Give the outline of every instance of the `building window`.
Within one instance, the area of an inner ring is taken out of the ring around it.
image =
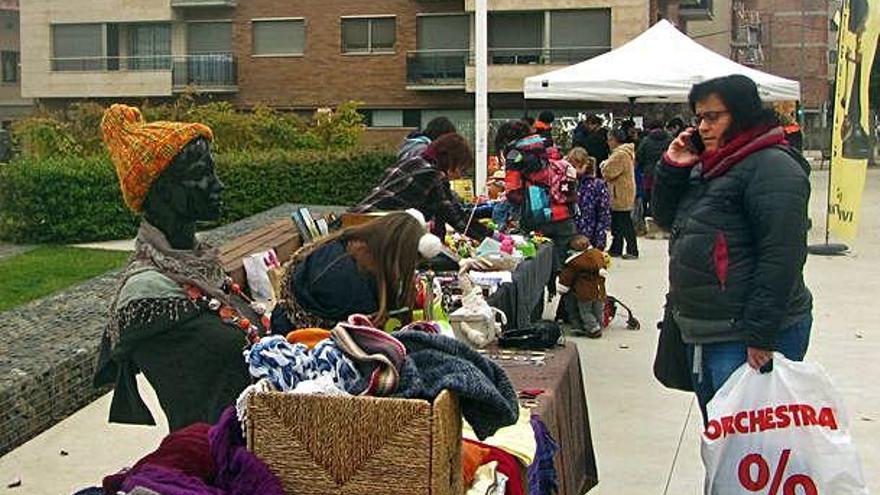
[[[52,38],[53,52],[52,69],[58,71],[103,70],[106,66],[104,43],[104,26],[100,24],[65,24],[52,26]]]
[[[393,53],[396,39],[396,25],[394,17],[383,17],[379,18],[343,18],[341,30],[342,34],[342,53]]]
[[[469,18],[467,14],[451,14],[449,15],[425,15],[417,17],[417,50],[467,50],[469,43]]]
[[[128,25],[129,39],[129,56],[127,67],[133,70],[159,70],[171,68],[171,30],[169,24],[149,23],[151,24],[134,24]]]
[[[232,26],[231,22],[222,21],[220,22],[192,22],[187,25],[187,54],[226,54],[232,52]]]
[[[403,111],[399,110],[371,110],[371,123],[372,127],[403,127]]]
[[[252,21],[253,49],[253,54],[257,56],[283,56],[300,55],[304,54],[305,36],[305,21],[301,19],[256,19]]]
[[[610,50],[611,38],[611,14],[610,9],[591,9],[587,10],[569,10],[551,11],[549,15],[549,38],[550,42],[548,63],[561,64],[570,64],[594,57]]]
[[[205,86],[224,87],[237,85],[237,69],[232,47],[232,23],[227,21],[199,21],[187,23],[187,56],[183,59],[175,59],[173,74],[173,84],[178,87],[185,86]]]
[[[455,14],[429,15],[417,16],[417,50],[407,54],[407,84],[463,84],[465,79],[465,68],[467,64],[469,51],[469,16],[465,14]]]
[[[3,51],[0,54],[0,63],[2,63],[2,82],[7,83],[14,83],[18,81],[19,52],[9,51]]]
[[[540,62],[544,42],[544,12],[508,12],[503,13],[490,13],[488,20],[488,36],[489,62],[493,64],[535,64]]]
[[[609,9],[588,9],[584,10],[562,10],[531,12],[514,12],[490,13],[488,42],[489,46],[489,61],[493,64],[570,64],[590,58],[610,50],[611,17]]]

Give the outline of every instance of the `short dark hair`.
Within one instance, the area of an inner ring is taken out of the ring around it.
[[[645,126],[645,130],[651,130],[660,129],[664,128],[664,125],[662,121],[655,119],[651,119],[653,120],[648,121]]]
[[[469,142],[463,137],[456,133],[449,133],[439,137],[429,145],[426,151],[427,155],[433,157],[436,168],[441,171],[447,173],[451,170],[462,170],[470,167],[473,160],[473,154]]]
[[[688,101],[691,111],[696,113],[696,104],[714,94],[718,96],[727,108],[730,113],[732,124],[726,133],[726,137],[733,136],[744,130],[761,125],[773,125],[778,124],[778,119],[772,109],[764,108],[759,96],[757,86],[753,80],[743,75],[734,74],[708,80],[694,85],[691,89],[688,97]]]
[[[529,125],[521,121],[508,121],[501,125],[498,129],[496,133],[494,142],[496,153],[504,153],[512,143],[531,134],[531,130],[527,127]]]
[[[538,118],[539,121],[549,124],[555,121],[555,116],[553,112],[549,110],[544,110],[539,113]]]
[[[615,127],[609,131],[608,135],[613,138],[617,141],[622,144],[629,142],[629,136],[626,128],[620,127]]]
[[[598,116],[594,114],[590,114],[592,115],[588,115],[585,119],[586,124],[595,124],[600,126],[604,123],[603,119]]]
[[[635,122],[631,119],[625,119],[627,120],[623,120],[620,124],[620,127],[626,130],[637,128]]]
[[[439,116],[428,122],[424,129],[423,134],[433,141],[443,135],[458,132],[455,126],[446,116]]]
[[[667,128],[674,127],[680,130],[684,129],[686,127],[685,123],[683,119],[679,117],[674,117],[668,121],[666,125]]]
[[[524,123],[530,126],[534,126],[535,120],[533,117],[526,115],[527,116],[523,116],[520,120],[520,122]]]

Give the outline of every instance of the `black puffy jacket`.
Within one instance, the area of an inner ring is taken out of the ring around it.
[[[800,155],[785,145],[760,149],[745,157],[722,175],[708,180],[701,175],[701,165],[686,167],[674,166],[664,159],[658,166],[653,194],[654,219],[661,226],[671,231],[669,246],[669,301],[685,342],[701,344],[730,341],[745,341],[749,346],[774,350],[776,333],[806,317],[812,309],[812,297],[804,282],[802,271],[806,258],[807,213],[810,192],[809,167]]]

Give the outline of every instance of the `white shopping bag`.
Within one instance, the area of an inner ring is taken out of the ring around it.
[[[268,250],[256,253],[245,256],[242,260],[251,294],[253,300],[265,303],[272,302],[276,298],[268,273],[269,270],[280,266],[276,253],[273,248]]]
[[[745,364],[736,370],[708,404],[708,426],[702,435],[702,458],[706,470],[705,495],[747,495],[865,495],[869,493],[865,484],[859,459],[850,434],[850,419],[840,398],[824,370],[816,364],[791,361],[775,352],[772,372],[762,374]]]

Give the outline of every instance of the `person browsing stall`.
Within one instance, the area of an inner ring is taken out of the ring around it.
[[[687,101],[696,116],[697,128],[688,128],[672,141],[658,166],[653,195],[655,222],[671,232],[669,244],[669,290],[664,324],[679,329],[690,363],[693,386],[705,419],[706,405],[731,374],[745,362],[757,370],[769,364],[775,350],[794,360],[802,360],[808,347],[812,321],[812,297],[804,281],[803,269],[806,258],[807,215],[810,192],[809,166],[785,140],[784,133],[772,110],[763,108],[755,82],[743,75],[733,75],[707,80],[692,87]]]
[[[379,183],[366,198],[349,211],[356,213],[402,210],[413,208],[419,210],[427,220],[434,222],[433,233],[444,237],[447,223],[457,231],[477,240],[490,236],[492,232],[467,214],[453,194],[449,180],[459,179],[462,174],[473,163],[473,154],[467,141],[461,134],[444,134],[433,142],[419,155],[403,158],[387,170]]]
[[[300,249],[284,268],[280,300],[273,311],[271,323],[272,333],[285,334],[295,329],[312,328],[330,329],[353,314],[367,314],[375,326],[380,327],[387,321],[390,312],[397,309],[414,307],[415,295],[414,273],[422,258],[429,259],[440,253],[441,243],[437,237],[426,233],[424,218],[416,209],[405,212],[393,212],[362,225],[349,227]]]

